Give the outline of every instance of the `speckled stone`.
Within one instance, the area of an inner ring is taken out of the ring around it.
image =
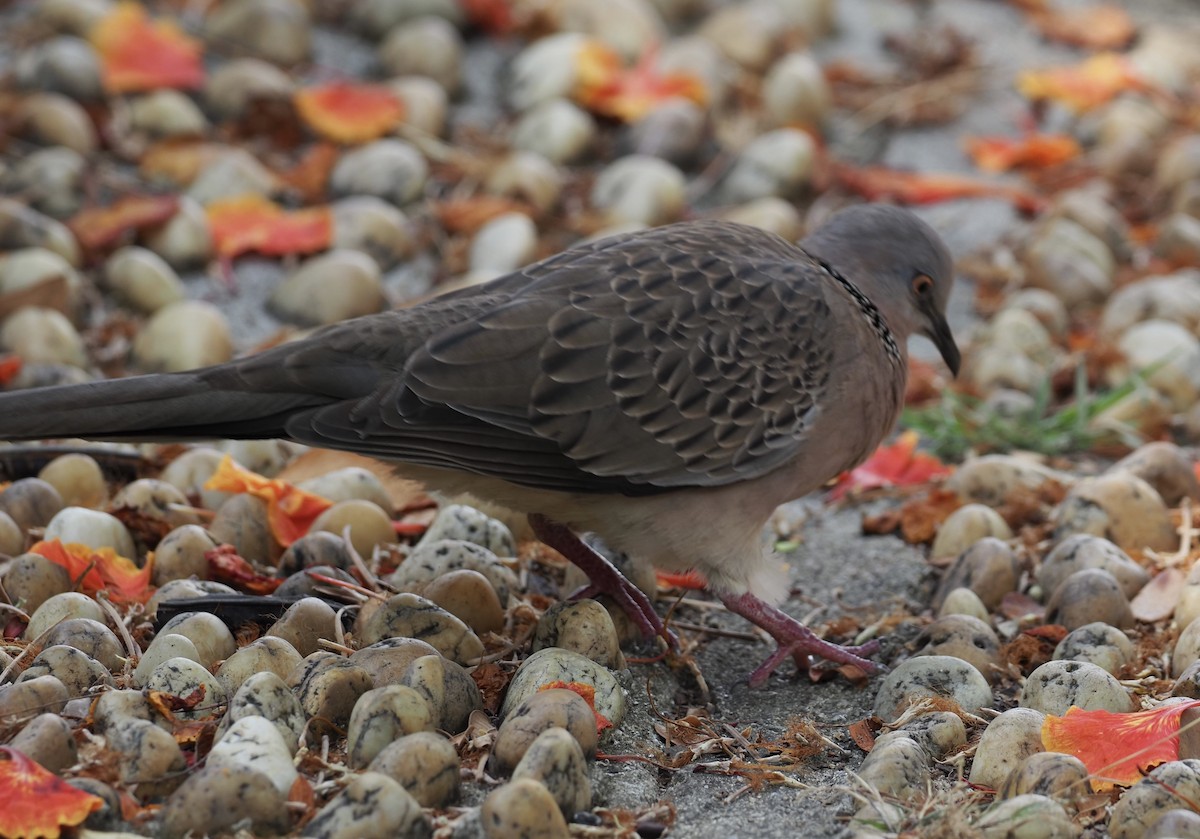
[[[242,766],[257,770],[267,776],[281,793],[288,794],[299,775],[292,761],[292,752],[278,729],[270,720],[260,716],[251,715],[240,718],[229,727],[220,740],[214,744],[207,757],[207,765],[215,767],[231,767]]]
[[[1110,674],[1096,665],[1078,661],[1050,661],[1038,667],[1027,679],[1020,700],[1022,707],[1036,709],[1047,714],[1062,715],[1073,705],[1088,710],[1106,710],[1117,713],[1135,711],[1135,704],[1127,690]]]
[[[426,642],[413,638],[388,638],[357,650],[349,657],[349,661],[367,671],[375,687],[380,687],[400,682],[409,665],[418,658],[429,655],[440,655],[436,649]]]
[[[981,832],[983,839],[1007,839],[1018,836],[1034,839],[1076,839],[1079,833],[1077,827],[1061,804],[1049,797],[1033,794],[1026,794],[995,803],[975,821],[975,827]]]
[[[566,839],[570,836],[567,825],[553,796],[541,783],[530,778],[523,778],[498,787],[489,794],[481,806],[481,820],[486,839]]]
[[[983,708],[990,707],[993,701],[991,689],[982,674],[971,665],[960,659],[942,655],[910,658],[887,675],[876,696],[873,713],[887,721],[896,719],[915,701],[928,697],[952,700],[969,713],[976,713]]]
[[[426,537],[412,552],[396,571],[388,577],[387,583],[401,590],[418,591],[425,585],[444,574],[457,570],[472,570],[480,573],[487,578],[492,585],[502,606],[508,604],[510,593],[518,586],[515,574],[501,563],[492,551],[471,541],[459,540],[430,540]]]
[[[1088,568],[1101,568],[1109,572],[1119,582],[1126,597],[1133,598],[1149,580],[1148,573],[1115,544],[1104,538],[1088,534],[1076,534],[1063,539],[1046,556],[1035,572],[1035,578],[1049,597],[1072,573]]]
[[[303,658],[292,645],[282,638],[272,637],[260,637],[243,647],[223,662],[217,673],[218,677],[228,694],[234,694],[247,679],[256,674],[270,672],[284,679],[299,666]]]
[[[364,768],[388,745],[403,735],[424,731],[432,731],[434,727],[432,714],[424,697],[414,689],[401,685],[391,685],[367,691],[360,696],[351,714],[347,732],[347,765],[353,768]]]
[[[591,709],[583,698],[570,690],[554,688],[537,692],[528,697],[506,714],[500,726],[492,749],[491,760],[498,764],[501,771],[515,767],[530,746],[542,732],[555,727],[567,730],[580,745],[586,757],[594,757],[598,746],[597,724]]]
[[[469,542],[481,546],[497,557],[512,557],[516,555],[516,544],[511,530],[502,522],[477,509],[465,505],[451,504],[441,508],[417,547],[423,548],[443,540],[453,540]]]
[[[280,676],[270,671],[252,674],[241,683],[229,704],[228,711],[222,719],[216,734],[216,740],[220,740],[233,725],[245,717],[256,716],[269,721],[276,729],[291,754],[298,750],[307,721],[301,702]]]
[[[329,652],[318,652],[310,655],[288,676],[288,683],[299,699],[306,715],[311,718],[318,718],[342,729],[347,725],[354,706],[360,696],[372,688],[371,678],[365,670],[341,657]]]
[[[909,800],[925,794],[930,781],[930,754],[913,739],[896,733],[885,740],[881,738],[864,760],[857,773],[864,784],[883,795],[904,800]]]
[[[401,680],[404,685],[412,688],[425,699],[436,726],[451,733],[458,733],[466,729],[470,713],[483,708],[482,697],[476,684],[462,667],[437,655],[418,657],[410,663]]]
[[[937,594],[934,599],[934,607],[938,608],[953,590],[965,588],[975,593],[987,609],[995,609],[1006,594],[1016,590],[1019,580],[1020,568],[1013,550],[1001,539],[989,536],[976,541],[959,555],[943,578]]]
[[[51,772],[58,773],[76,763],[78,752],[71,724],[56,713],[44,713],[35,717],[22,727],[6,745],[22,753]]]
[[[277,637],[287,641],[302,657],[318,651],[320,639],[334,639],[337,617],[332,607],[324,601],[313,597],[306,597],[291,605],[274,625],[269,628],[264,637]]]
[[[626,660],[621,652],[616,628],[608,611],[596,600],[584,599],[576,601],[565,601],[555,604],[545,611],[537,623],[532,646],[533,651],[555,647],[578,653],[605,667],[617,670],[624,669]]]
[[[1115,676],[1120,670],[1134,655],[1134,646],[1125,633],[1114,627],[1102,622],[1087,623],[1071,632],[1056,646],[1053,656],[1054,660],[1070,660],[1087,662],[1099,666]]]
[[[974,667],[990,681],[994,681],[1000,671],[1001,660],[999,639],[988,624],[976,618],[964,615],[951,615],[938,619],[923,629],[917,640],[922,645],[914,655],[944,655],[962,659]]]
[[[1042,712],[1028,708],[1014,708],[1004,712],[990,722],[982,735],[970,770],[969,779],[971,783],[998,789],[1013,771],[1023,765],[1030,755],[1044,751],[1040,734],[1046,716]]]
[[[1070,806],[1089,794],[1088,770],[1076,756],[1054,752],[1038,752],[1028,756],[1020,765],[1011,772],[1000,790],[1000,797],[1011,798],[1026,794],[1036,794],[1046,796]]]
[[[384,747],[370,763],[368,770],[387,775],[404,787],[423,807],[443,807],[452,802],[458,792],[460,762],[456,749],[447,738],[434,732],[418,732],[398,738]]]
[[[1113,807],[1109,823],[1109,829],[1112,839],[1143,839],[1149,828],[1169,810],[1180,807],[1182,803],[1200,800],[1200,760],[1189,759],[1164,763],[1150,771],[1147,776],[1126,791]]]
[[[531,654],[520,667],[510,684],[501,711],[502,718],[545,685],[556,681],[585,683],[595,687],[595,709],[617,727],[624,718],[626,707],[625,693],[611,672],[582,655],[557,648],[547,648]]]
[[[428,839],[432,834],[432,827],[417,801],[389,776],[374,772],[365,772],[351,777],[345,788],[327,804],[303,830],[301,834],[306,839],[393,839],[400,836],[413,839]]]
[[[168,798],[162,810],[161,835],[166,839],[181,839],[188,835],[214,835],[226,832],[236,824],[248,821],[255,835],[273,835],[287,832],[290,820],[286,805],[287,797],[261,772],[245,767],[203,767],[193,774]]]
[[[528,778],[541,782],[551,793],[565,817],[570,817],[579,812],[592,809],[592,791],[587,760],[579,743],[568,731],[559,727],[552,727],[542,732],[528,748],[513,771],[513,780]]]
[[[361,643],[369,645],[386,638],[399,637],[418,638],[430,644],[443,655],[457,663],[464,664],[477,660],[484,653],[483,645],[473,631],[458,618],[423,597],[410,593],[401,593],[389,598],[386,603],[368,613],[365,619],[360,618],[358,634]]]
[[[165,661],[154,669],[146,681],[145,687],[150,690],[157,690],[186,699],[203,690],[202,698],[193,710],[175,710],[176,716],[187,719],[198,719],[214,715],[227,700],[227,695],[219,680],[200,664],[185,658],[173,658]]]
[[[1099,622],[1120,628],[1128,627],[1134,624],[1129,602],[1115,577],[1104,569],[1092,568],[1078,571],[1070,575],[1053,593],[1047,603],[1046,618],[1047,623],[1064,625],[1069,631],[1091,623]]]

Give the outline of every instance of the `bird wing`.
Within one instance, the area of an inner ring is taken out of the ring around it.
[[[285,426],[292,437],[316,445],[350,449],[386,458],[495,476],[518,484],[575,492],[652,493],[685,486],[717,486],[762,475],[792,458],[816,416],[832,367],[829,286],[820,269],[786,241],[751,227],[703,222],[618,237],[570,252],[472,292],[459,293],[416,309],[427,322],[407,325],[425,336],[420,345],[388,349],[395,327],[323,338],[322,377],[338,375],[336,359],[380,359],[366,375],[376,378],[347,386],[358,393],[368,383],[370,394],[297,413]],[[401,356],[399,373],[380,374]]]

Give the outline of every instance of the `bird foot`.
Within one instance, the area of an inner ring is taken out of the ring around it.
[[[738,595],[722,595],[722,599],[727,608],[767,631],[778,643],[778,647],[765,662],[753,671],[749,678],[750,685],[755,688],[763,686],[779,664],[789,657],[794,659],[799,670],[808,671],[812,665],[812,655],[840,664],[853,664],[869,674],[880,671],[883,666],[863,658],[879,650],[878,640],[859,646],[842,646],[821,639],[799,621],[749,593]]]
[[[546,545],[556,550],[585,573],[590,583],[572,595],[572,599],[602,595],[610,595],[647,638],[657,636],[663,638],[672,650],[678,647],[677,638],[666,627],[654,609],[650,598],[632,583],[605,557],[587,545],[566,526],[538,514],[530,514],[528,519],[535,536]]]

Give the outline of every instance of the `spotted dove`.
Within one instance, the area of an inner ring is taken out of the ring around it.
[[[758,685],[788,656],[807,667],[811,654],[872,670],[871,647],[841,647],[822,640],[774,605],[786,591],[779,561],[763,548],[762,529],[777,505],[810,492],[865,459],[889,432],[901,410],[907,372],[906,339],[915,332],[930,337],[955,373],[961,359],[943,313],[953,280],[952,260],[937,234],[908,211],[880,204],[842,210],[798,245],[756,228],[722,221],[695,221],[621,235],[580,245],[506,276],[408,308],[350,320],[251,357],[198,370],[0,394],[0,440],[76,437],[103,439],[280,438],[375,456],[437,489],[475,495],[528,515],[536,536],[588,572],[591,593],[610,593],[647,634],[668,635],[648,598],[575,534],[595,531],[611,547],[668,569],[700,570],[728,608],[769,631],[779,648],[750,678]]]

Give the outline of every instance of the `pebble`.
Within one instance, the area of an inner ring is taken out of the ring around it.
[[[229,703],[229,707],[218,728],[216,739],[220,740],[231,726],[247,717],[260,717],[271,723],[277,731],[290,755],[298,750],[307,721],[300,701],[280,676],[273,672],[265,671],[250,675],[241,682]]]
[[[39,471],[37,478],[50,484],[58,493],[64,505],[97,508],[105,505],[109,494],[106,480],[97,461],[89,455],[78,453],[68,453],[55,458]]]
[[[1197,285],[1195,271],[1182,271],[1173,274],[1150,276],[1116,290],[1109,299],[1101,315],[1098,329],[1101,334],[1109,338],[1118,338],[1135,325],[1147,320],[1163,320],[1177,323],[1193,334],[1200,330],[1200,289]]]
[[[458,569],[438,577],[424,587],[421,595],[461,620],[478,635],[490,632],[499,632],[504,626],[505,614],[495,590],[486,577],[474,570]]]
[[[1156,441],[1141,446],[1111,467],[1108,472],[1128,472],[1144,480],[1154,488],[1168,507],[1177,507],[1184,498],[1200,499],[1200,481],[1196,476],[1191,458],[1180,446],[1164,441]]]
[[[1175,643],[1174,649],[1171,655],[1171,674],[1181,674],[1196,661],[1200,660],[1200,619],[1195,619],[1185,626]]]
[[[220,506],[208,528],[209,532],[218,543],[232,545],[238,555],[254,563],[268,566],[274,564],[277,557],[281,555],[281,547],[275,539],[269,525],[268,506],[264,500],[248,494],[238,494],[232,496]]]
[[[309,59],[312,51],[312,28],[307,5],[293,0],[235,0],[223,4],[204,19],[204,37],[215,47],[227,53],[246,55],[265,60],[284,67],[289,67]]]
[[[513,129],[511,144],[512,148],[537,154],[554,164],[564,164],[574,162],[586,156],[596,140],[597,128],[594,118],[581,108],[566,99],[557,98],[544,101],[527,110],[518,120]]]
[[[720,7],[707,16],[697,30],[699,35],[708,40],[728,58],[740,65],[742,69],[758,74],[765,70],[774,56],[778,54],[780,44],[789,35],[789,28],[779,4],[746,2]]]
[[[1193,811],[1181,808],[1169,810],[1153,823],[1148,831],[1143,835],[1143,839],[1200,839],[1200,815]]]
[[[419,658],[430,655],[440,655],[436,649],[426,642],[415,638],[388,638],[370,645],[363,647],[351,654],[349,661],[367,671],[375,687],[379,687],[399,682],[411,663]]]
[[[156,617],[158,607],[162,604],[177,600],[204,596],[213,594],[228,595],[238,594],[234,589],[224,584],[205,580],[184,579],[167,582],[154,593],[146,605],[146,614],[151,620]]]
[[[298,487],[335,503],[353,500],[364,500],[375,504],[389,514],[392,509],[392,502],[385,488],[377,475],[363,467],[346,467],[297,483]]]
[[[958,556],[981,540],[990,537],[1002,540],[1012,538],[1012,531],[1002,517],[993,509],[982,504],[971,503],[959,508],[950,514],[939,527],[931,549],[931,557]]]
[[[66,688],[70,697],[90,696],[97,686],[112,686],[112,676],[103,665],[80,650],[66,645],[46,646],[41,652],[37,654],[17,680],[17,684],[43,676],[52,676],[58,679]]]
[[[1046,556],[1035,571],[1035,579],[1045,592],[1052,593],[1071,575],[1078,571],[1090,568],[1100,568],[1111,574],[1118,582],[1127,598],[1133,598],[1149,580],[1148,573],[1115,544],[1107,539],[1087,534],[1078,534],[1063,539]]]
[[[24,136],[32,142],[47,146],[65,146],[86,157],[96,152],[98,139],[95,127],[84,109],[74,101],[59,93],[34,93],[24,97],[15,108],[15,116],[11,124],[16,133]]]
[[[368,765],[388,745],[400,737],[417,732],[432,731],[434,726],[430,708],[423,696],[412,688],[401,685],[390,685],[369,690],[360,696],[351,714],[347,731],[347,764],[352,768],[360,769]]]
[[[318,650],[322,639],[331,639],[335,637],[337,617],[332,607],[324,601],[313,597],[305,597],[292,604],[266,633],[266,637],[278,637],[287,642],[301,657],[305,657]]]
[[[344,539],[332,533],[326,532],[316,532],[304,536],[292,543],[280,558],[276,572],[277,576],[287,576],[291,578],[309,579],[311,584],[316,584],[304,572],[310,570],[316,572],[323,570],[334,575],[342,574],[353,565],[349,550]]]
[[[15,481],[0,493],[0,511],[9,515],[22,531],[45,527],[65,506],[62,496],[49,482],[36,478],[26,478]]]
[[[23,202],[0,198],[0,240],[5,248],[44,250],[58,256],[70,267],[78,267],[83,263],[79,245],[74,235],[66,225],[29,207]]]
[[[191,507],[188,500],[180,490],[165,481],[151,479],[140,479],[127,484],[116,493],[111,502],[112,509],[133,514],[137,519],[162,526],[171,530],[186,525],[199,525],[200,517]],[[154,543],[145,546],[153,547]]]
[[[709,139],[711,127],[707,111],[690,99],[675,97],[664,101],[631,125],[621,140],[621,148],[627,153],[657,157],[681,167],[693,165]]]
[[[7,557],[14,557],[22,553],[26,543],[25,535],[13,519],[6,514],[0,512],[0,553]]]
[[[198,577],[202,578],[208,575],[209,564],[205,554],[218,548],[219,544],[213,535],[197,524],[184,524],[173,529],[159,542],[154,552],[153,582],[157,585],[162,585],[170,581]]]
[[[464,622],[427,599],[411,593],[401,593],[390,598],[383,604],[368,613],[360,613],[357,632],[361,644],[368,645],[390,637],[414,637],[427,642],[446,657],[463,665],[483,656],[484,648],[478,637]]]
[[[501,709],[501,716],[506,718],[509,712],[520,705],[523,701],[549,683],[559,681],[568,683],[579,682],[590,685],[595,688],[594,704],[596,711],[609,720],[614,726],[619,726],[625,715],[626,709],[625,693],[613,674],[606,668],[577,653],[557,648],[546,648],[530,655],[522,664],[511,682]]]
[[[456,25],[465,24],[463,8],[454,0],[362,0],[349,8],[349,23],[357,30],[372,39],[380,39],[396,26],[418,17],[433,15],[439,16]]]
[[[71,696],[62,682],[53,676],[45,675],[21,682],[0,687],[0,718],[6,726],[19,724],[26,719],[31,719],[42,712],[60,713]]]
[[[1061,804],[1049,797],[1033,794],[1026,794],[995,803],[975,821],[974,827],[980,831],[983,839],[1008,839],[1019,836],[1031,839],[1076,839],[1080,831]]]
[[[985,536],[974,542],[959,554],[953,565],[949,568],[943,578],[933,602],[936,609],[956,589],[965,588],[974,593],[988,611],[997,608],[1005,595],[1017,589],[1020,575],[1020,566],[1011,547],[1000,539],[992,536]]]
[[[591,192],[591,203],[594,208],[603,212],[610,224],[630,222],[655,226],[677,221],[685,206],[685,179],[683,173],[675,166],[661,159],[646,155],[628,155],[617,160],[605,167],[597,176]]]
[[[932,757],[939,760],[943,759],[967,743],[967,736],[965,726],[961,717],[951,711],[934,711],[919,715],[899,729],[895,736],[902,736],[914,740]],[[891,737],[893,733],[888,733],[882,737]]]
[[[531,262],[535,257],[538,244],[537,227],[525,213],[511,212],[502,214],[486,222],[476,233],[471,243],[468,255],[469,267],[471,271],[506,273],[513,271]]]
[[[1070,477],[1028,459],[1007,455],[986,455],[965,461],[946,481],[944,486],[968,501],[990,506],[1000,506],[1017,490],[1035,490],[1053,483],[1070,483]]]
[[[418,545],[417,550],[432,549],[432,544],[447,540],[472,543],[490,552],[494,557],[516,557],[516,544],[512,532],[504,523],[472,507],[452,504],[441,509]],[[478,570],[483,570],[472,565],[463,565]]]
[[[203,100],[208,111],[219,120],[236,120],[245,116],[251,106],[272,101],[286,101],[291,99],[295,86],[289,74],[268,62],[257,58],[233,58],[212,68],[208,74],[203,91]]]
[[[794,241],[802,237],[803,223],[798,213],[791,203],[776,197],[767,197],[742,204],[727,211],[722,216],[725,220],[758,227],[786,239]]]
[[[404,105],[404,125],[409,129],[421,132],[433,137],[441,137],[445,132],[449,102],[449,96],[445,88],[434,79],[418,75],[410,75],[391,79],[386,83]]]
[[[509,66],[509,76],[507,94],[510,103],[517,112],[523,112],[540,103],[561,98],[569,98],[578,83],[578,57],[581,50],[589,44],[589,39],[579,33],[561,32],[538,39],[518,53]]]
[[[442,17],[430,15],[416,18],[396,26],[389,31],[378,49],[378,60],[387,74],[393,76],[415,75],[431,78],[444,88],[448,94],[454,94],[460,85],[464,46],[461,36],[455,26]]]
[[[972,784],[998,789],[1002,786],[1010,774],[1021,767],[1031,755],[1044,751],[1041,736],[1041,730],[1045,720],[1045,713],[1025,706],[1005,711],[990,722],[980,738],[971,767],[968,779]]]
[[[1096,622],[1104,623],[1119,628],[1130,627],[1134,622],[1129,603],[1115,577],[1106,570],[1094,568],[1078,571],[1069,576],[1054,592],[1047,603],[1046,618],[1048,623],[1060,624],[1071,630]]]
[[[292,753],[287,743],[275,725],[265,717],[251,715],[243,717],[232,723],[218,742],[213,745],[207,756],[206,765],[213,767],[244,767],[256,770],[267,776],[282,794],[288,794],[300,775],[292,763]]]
[[[621,651],[616,628],[607,609],[595,600],[585,599],[577,601],[563,601],[555,604],[545,611],[539,619],[535,631],[532,646],[533,651],[555,647],[578,653],[604,667],[617,670],[625,669],[625,659]]]
[[[513,771],[512,777],[514,781],[527,778],[540,782],[550,791],[564,816],[569,818],[576,813],[590,810],[592,806],[592,790],[587,760],[579,743],[568,731],[559,727],[552,727],[540,733],[524,754]]]
[[[302,660],[301,664],[288,677],[288,683],[299,700],[306,716],[320,719],[322,724],[345,728],[355,705],[360,696],[372,688],[370,676],[364,669],[335,654],[323,651],[314,653]]]
[[[82,181],[88,164],[80,153],[68,148],[56,146],[35,151],[22,158],[0,180],[0,184],[8,193],[24,195],[30,206],[55,218],[67,218],[79,210],[82,196]]]
[[[975,667],[960,659],[942,655],[930,655],[908,659],[889,673],[877,693],[874,704],[874,713],[886,721],[896,720],[912,703],[928,697],[952,700],[966,712],[974,714],[992,705],[992,693],[986,679]]]
[[[81,38],[68,35],[60,35],[26,47],[16,56],[15,69],[17,83],[24,89],[58,93],[79,101],[95,101],[103,98],[99,57],[91,44]]]
[[[500,786],[489,793],[481,806],[481,819],[485,836],[489,839],[567,839],[570,834],[565,820],[553,796],[544,785],[530,778],[522,778]]]
[[[602,6],[588,0],[566,0],[561,6],[561,25],[563,30],[581,32],[593,37],[616,50],[625,60],[632,61],[652,50],[666,38],[666,29],[661,17],[655,7],[645,0],[612,0]]]
[[[771,196],[787,198],[794,197],[808,185],[814,170],[816,147],[811,135],[805,131],[794,128],[779,128],[758,136],[743,149],[717,188],[721,200],[732,203],[740,203]]]
[[[371,256],[355,250],[335,249],[307,261],[275,288],[268,301],[268,307],[282,320],[304,326],[320,326],[382,311],[387,307],[387,300],[384,294],[379,266]]]
[[[801,125],[818,127],[824,122],[831,105],[831,93],[822,68],[808,51],[795,51],[787,54],[773,64],[763,79],[761,92],[765,115],[769,124],[775,126],[792,126]]]
[[[165,661],[157,666],[145,681],[145,689],[161,691],[186,700],[202,689],[202,697],[193,710],[176,710],[176,716],[186,719],[200,719],[214,715],[220,706],[225,704],[227,695],[222,685],[203,665],[185,658],[177,657]]]
[[[1012,771],[999,791],[1000,797],[1009,799],[1028,794],[1036,794],[1049,797],[1066,806],[1072,806],[1089,794],[1089,773],[1085,765],[1076,756],[1054,752],[1038,752],[1028,756],[1023,763]]]
[[[105,619],[104,612],[93,599],[79,592],[67,591],[47,597],[33,613],[23,635],[24,639],[31,640],[39,638],[60,622],[77,618],[85,618],[99,622]]]
[[[137,554],[131,534],[120,520],[108,513],[81,507],[66,507],[55,514],[46,526],[44,539],[48,541],[57,539],[65,544],[78,543],[94,549],[111,548],[120,556],[133,559]]]
[[[1180,806],[1181,802],[1196,801],[1200,796],[1200,760],[1189,759],[1168,762],[1155,767],[1141,780],[1124,793],[1112,808],[1109,824],[1109,831],[1112,839],[1143,839],[1151,826],[1167,812]]]
[[[1021,707],[1036,709],[1046,714],[1061,716],[1073,705],[1086,710],[1105,710],[1117,713],[1135,711],[1135,704],[1128,691],[1109,673],[1097,665],[1076,661],[1052,660],[1038,667],[1027,678],[1020,700]]]
[[[1103,622],[1088,623],[1073,630],[1056,646],[1053,656],[1055,660],[1067,660],[1080,661],[1094,664],[1116,676],[1124,665],[1133,659],[1135,651],[1133,644],[1125,634],[1115,627]]]
[[[1031,243],[1027,245],[1024,256],[1029,284],[1053,292],[1070,310],[1082,306],[1103,304],[1112,289],[1115,270],[1115,259],[1105,242],[1074,221],[1061,217],[1052,219],[1038,229]]]
[[[212,510],[218,509],[232,494],[214,490],[206,490],[202,487],[212,476],[219,466],[223,454],[215,449],[205,446],[199,446],[186,451],[166,466],[160,475],[160,479],[174,486],[188,496],[199,499],[202,506]]]
[[[214,615],[206,612],[184,612],[166,622],[158,632],[163,633],[173,632],[187,637],[192,641],[201,657],[200,662],[206,668],[213,668],[220,662],[232,656],[237,650],[237,644],[231,631],[227,625]]]
[[[256,674],[268,672],[285,679],[302,661],[302,657],[291,644],[281,638],[273,637],[260,637],[240,648],[222,663],[217,675],[228,694],[234,695],[248,678]]]
[[[249,440],[223,440],[215,444],[218,449],[230,455],[234,461],[253,472],[268,478],[276,477],[300,452],[307,450],[300,444],[284,440],[251,439]]]
[[[432,732],[418,731],[398,738],[384,747],[369,764],[368,770],[385,774],[401,785],[423,807],[444,807],[454,800],[458,792],[460,763],[458,754],[451,742],[442,735]]]
[[[894,736],[889,735],[886,740],[877,740],[874,747],[864,760],[857,774],[866,786],[882,795],[903,800],[910,800],[926,793],[931,769],[930,754],[914,740],[898,733]]]
[[[417,801],[399,784],[387,775],[374,772],[364,772],[352,776],[343,790],[323,807],[316,817],[303,828],[300,835],[306,839],[393,839],[400,836],[414,839],[429,839],[432,835],[432,827]]]
[[[134,131],[146,134],[152,138],[181,138],[202,137],[210,131],[211,127],[199,107],[186,95],[178,91],[164,89],[127,99],[129,127]]]
[[[4,590],[13,604],[30,614],[35,613],[50,597],[69,592],[73,587],[73,582],[65,569],[38,554],[22,554],[9,561],[2,578]]]
[[[387,269],[414,256],[417,250],[417,244],[410,222],[402,211],[377,196],[369,195],[348,196],[332,204],[333,224],[333,244],[335,248],[362,252],[371,257],[381,269]],[[406,124],[412,120],[410,114],[406,119]]]
[[[185,636],[170,632],[159,633],[145,650],[139,660],[133,674],[134,686],[143,687],[155,669],[169,659],[176,658],[184,658],[200,663],[200,655],[191,639]]]
[[[58,623],[41,638],[45,647],[62,644],[76,648],[99,662],[111,673],[120,672],[125,664],[123,647],[113,632],[104,623],[86,618],[71,618]]]
[[[424,698],[437,728],[456,734],[465,730],[471,713],[483,709],[483,700],[479,690],[470,676],[461,666],[438,655],[430,655],[417,658],[410,663],[401,679],[402,684],[413,689]]]
[[[389,516],[379,505],[363,499],[352,499],[334,504],[314,520],[309,532],[322,531],[331,532],[340,536],[349,526],[351,543],[360,556],[367,558],[372,557],[375,547],[396,542],[396,535]]]
[[[491,755],[502,771],[515,767],[528,749],[541,733],[552,728],[566,729],[580,745],[586,757],[594,757],[598,746],[598,736],[595,716],[585,700],[573,691],[560,688],[551,688],[532,694],[505,714],[496,736]]]
[[[213,240],[206,213],[200,203],[186,194],[180,197],[178,211],[164,224],[144,236],[144,246],[160,256],[175,269],[180,270],[206,263],[213,254]]]
[[[423,193],[428,175],[428,164],[416,147],[405,141],[394,139],[382,139],[344,153],[332,172],[330,186],[337,196],[370,195],[385,199],[398,206],[403,206],[413,201]]]
[[[44,713],[35,717],[22,727],[12,739],[8,741],[7,746],[22,753],[49,771],[58,774],[77,763],[78,753],[72,725],[56,713]]]
[[[535,152],[518,150],[504,157],[486,174],[484,185],[488,192],[495,195],[510,197],[528,204],[540,215],[552,211],[558,203],[563,191],[564,179],[562,171],[548,159]]]
[[[980,619],[963,615],[954,615],[940,618],[922,630],[916,642],[924,645],[913,655],[922,656],[949,656],[960,659],[970,664],[990,681],[995,681],[1000,671],[1001,664],[999,640],[990,626]]]
[[[185,195],[206,206],[221,199],[230,199],[249,194],[268,196],[280,191],[284,186],[278,177],[249,152],[241,149],[233,149],[222,152],[206,163],[188,187]]]
[[[95,733],[103,735],[124,720],[140,720],[157,724],[166,731],[170,724],[150,702],[148,697],[142,690],[118,689],[102,693],[96,700],[92,709],[93,727]]]
[[[970,589],[960,587],[951,589],[942,601],[936,612],[938,618],[953,615],[966,615],[986,622],[990,617],[988,609],[976,593]]]
[[[1176,549],[1178,540],[1168,510],[1158,493],[1144,480],[1127,472],[1114,472],[1097,477],[1084,479],[1077,483],[1055,512],[1055,533],[1058,538],[1074,533],[1083,532],[1108,538],[1122,547],[1168,551]]]
[[[117,754],[120,779],[123,784],[137,786],[136,795],[141,798],[159,797],[170,793],[184,780],[187,762],[172,734],[151,722],[134,718],[115,719],[107,729],[105,735],[108,748]]]
[[[1176,678],[1171,694],[1173,696],[1180,696],[1193,699],[1200,698],[1200,660],[1196,660],[1185,668]]]
[[[1112,384],[1125,381],[1132,373],[1143,372],[1148,383],[1167,398],[1175,411],[1185,411],[1200,395],[1200,370],[1196,366],[1200,361],[1200,340],[1182,326],[1169,320],[1152,319],[1139,322],[1124,332],[1117,341],[1117,347],[1126,363],[1110,365],[1106,371],[1106,379]]]
[[[137,365],[145,372],[171,372],[188,370],[220,363],[232,359],[232,342],[228,323],[223,313],[213,305],[202,301],[188,300],[169,304],[155,312],[143,326],[134,341],[133,354]]]
[[[196,771],[169,797],[162,808],[161,835],[165,839],[182,839],[190,835],[214,835],[227,832],[235,825],[246,822],[255,835],[270,835],[287,832],[290,824],[286,795],[279,790],[269,777],[250,767],[206,767]]]

